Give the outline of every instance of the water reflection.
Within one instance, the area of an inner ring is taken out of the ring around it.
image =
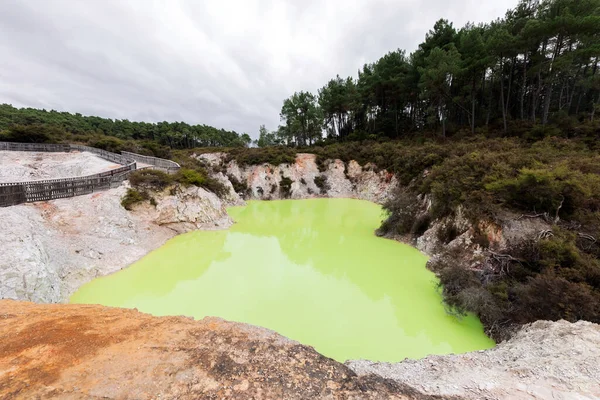
[[[373,231],[380,223],[381,207],[367,202],[344,199],[319,199],[298,201],[252,202],[246,207],[229,210],[237,223],[228,231],[196,232],[178,237],[132,266],[114,275],[92,281],[73,296],[72,301],[131,307],[158,315],[187,315],[199,318],[208,315],[264,326],[303,343],[311,345],[324,354],[342,361],[351,358],[397,361],[405,357],[416,358],[435,353],[461,352],[490,347],[493,343],[484,335],[478,321],[471,317],[459,321],[446,315],[435,287],[433,275],[424,268],[426,258],[411,247],[373,236]]]

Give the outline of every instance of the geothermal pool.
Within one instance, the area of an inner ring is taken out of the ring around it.
[[[425,268],[426,257],[410,246],[374,236],[374,232],[383,218],[381,206],[369,202],[350,199],[310,199],[306,200],[249,201],[247,206],[229,208],[229,213],[237,223],[229,229],[221,231],[198,231],[178,236],[129,267],[109,276],[98,278],[80,288],[71,298],[71,302],[134,308],[155,315],[185,315],[200,319],[205,316],[215,316],[265,327],[314,348],[321,353],[336,360],[363,359],[382,361],[399,361],[405,358],[420,358],[430,354],[458,353],[489,348],[495,343],[484,334],[481,323],[473,316],[458,319],[446,313],[436,286],[436,276]]]

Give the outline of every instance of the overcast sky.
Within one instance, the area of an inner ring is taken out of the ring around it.
[[[279,122],[279,113],[283,99],[300,90],[316,91],[335,75],[355,76],[364,63],[375,61],[387,52],[399,48],[413,51],[439,18],[447,18],[459,28],[469,21],[480,22],[503,16],[506,10],[516,5],[518,0],[266,0],[212,1],[188,0],[0,0],[0,103],[73,112],[106,117],[152,122],[164,120],[206,124],[256,135],[261,123],[274,130]]]

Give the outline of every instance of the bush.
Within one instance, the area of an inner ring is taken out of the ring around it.
[[[545,212],[552,216],[561,216],[570,217],[575,213],[576,209],[593,205],[600,208],[600,177],[595,174],[585,174],[575,170],[565,163],[558,164],[560,165],[534,169],[526,168],[521,169],[516,177],[500,179],[486,185],[486,189],[499,195],[505,202],[514,207],[528,211]]]
[[[291,192],[292,181],[290,178],[286,177],[282,177],[279,185],[280,189],[280,193],[283,198],[286,198],[290,196]]]
[[[173,183],[173,177],[162,171],[147,168],[147,169],[138,170],[133,172],[129,175],[129,183],[135,188],[139,188],[148,190],[161,191]]]
[[[450,223],[447,223],[437,231],[437,238],[446,245],[458,237],[460,233],[454,224]]]
[[[415,194],[405,188],[399,187],[390,198],[385,203],[383,207],[387,213],[388,217],[383,223],[379,230],[381,234],[389,233],[402,235],[411,233],[414,230],[422,230],[423,226],[417,227],[417,217],[418,211],[417,202],[417,198]],[[425,221],[421,221],[420,225]],[[429,220],[426,224],[429,225]]]
[[[232,175],[227,175],[227,176],[233,187],[235,192],[238,193],[247,194],[249,190],[249,188],[246,182],[242,182]]]
[[[134,205],[143,201],[151,199],[148,193],[144,191],[139,191],[132,188],[128,188],[126,194],[121,201],[121,205],[127,210],[131,210]]]
[[[272,147],[256,148],[235,148],[228,151],[228,160],[234,160],[241,166],[254,165],[258,165],[267,163],[272,165],[289,164],[294,163],[296,158],[296,151],[292,148],[281,146],[270,146]]]
[[[203,185],[206,181],[207,177],[200,172],[195,170],[185,168],[181,168],[174,176],[174,180],[186,186],[194,185],[199,187]]]
[[[210,177],[206,177],[201,185],[204,188],[212,192],[218,196],[218,197],[222,197],[228,194],[229,193],[229,189],[222,183],[218,180]]]
[[[412,228],[411,229],[411,234],[418,236],[420,236],[424,234],[429,228],[431,221],[431,217],[427,214],[423,214],[419,216],[418,216],[415,221]]]
[[[30,143],[52,143],[60,140],[61,136],[65,136],[65,132],[58,127],[50,126],[43,124],[36,124],[34,125],[17,125],[13,126],[6,132],[0,136],[0,141]]]
[[[592,290],[589,285],[570,282],[563,278],[557,277],[550,273],[545,273],[532,278],[526,283],[517,285],[515,289],[515,309],[512,314],[518,323],[526,323],[541,319],[555,321],[561,319],[573,322],[582,319],[594,322],[600,322],[600,295]]]
[[[123,140],[113,137],[101,137],[103,138],[93,140],[87,143],[89,146],[105,150],[111,152],[115,153],[119,153],[125,150],[125,144]]]
[[[320,193],[325,195],[330,188],[330,187],[325,176],[315,176],[314,181],[315,185],[320,189]]]

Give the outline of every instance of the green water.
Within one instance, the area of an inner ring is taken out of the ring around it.
[[[237,223],[226,231],[198,231],[176,237],[131,266],[115,274],[97,279],[85,285],[71,297],[71,303],[98,303],[103,305],[134,308],[156,315],[184,315],[199,318],[210,315],[267,327],[295,340],[315,347],[318,352],[341,361],[358,358],[385,361],[399,361],[406,357],[419,358],[431,354],[457,353],[493,347],[494,343],[484,335],[480,322],[474,316],[458,320],[446,314],[435,286],[435,276],[425,268],[426,257],[412,247],[394,241],[375,237],[373,232],[380,224],[382,216],[381,207],[370,202],[346,199],[298,200],[249,202],[247,207],[230,207],[229,213]]]

